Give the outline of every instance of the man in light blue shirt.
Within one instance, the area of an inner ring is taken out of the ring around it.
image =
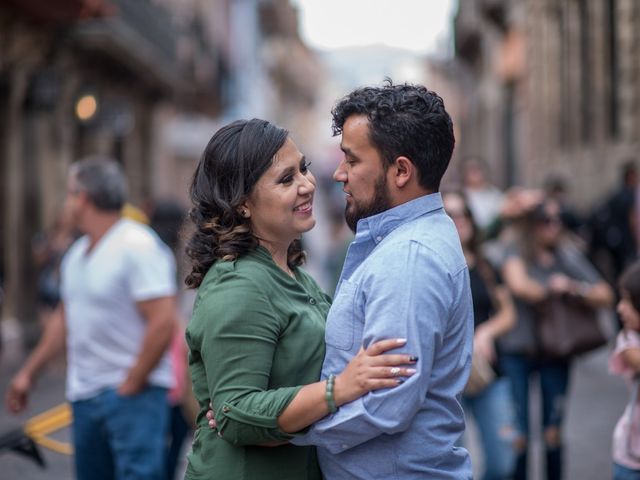
[[[473,318],[468,272],[455,227],[444,211],[438,188],[451,157],[454,144],[452,123],[440,97],[421,86],[389,84],[382,87],[358,89],[340,101],[333,111],[334,134],[342,134],[341,148],[345,157],[334,173],[334,180],[343,183],[346,196],[345,218],[356,235],[349,249],[327,322],[325,336],[327,347],[321,378],[340,373],[361,348],[385,338],[407,338],[402,352],[419,356],[416,366],[417,373],[393,389],[377,390],[343,406],[312,426],[308,433],[295,439],[294,444],[316,444],[323,474],[328,479],[472,479],[470,458],[466,450],[457,446],[465,427],[460,396],[468,378],[472,352]]]

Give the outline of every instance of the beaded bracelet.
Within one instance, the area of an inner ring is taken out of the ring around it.
[[[325,397],[328,407],[330,413],[335,413],[338,409],[335,402],[334,395],[335,375],[331,374],[327,380],[326,386]]]

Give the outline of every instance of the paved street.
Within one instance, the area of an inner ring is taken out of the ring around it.
[[[610,440],[612,429],[626,402],[627,394],[622,381],[607,374],[606,363],[608,351],[606,347],[578,360],[574,367],[566,430],[567,480],[605,480],[610,478]],[[48,466],[44,471],[30,461],[10,452],[0,452],[0,479],[41,480],[61,480],[72,479],[71,458],[42,449]],[[28,413],[16,417],[8,414],[4,408],[0,409],[0,434],[19,426],[28,418],[63,401],[64,379],[63,363],[59,362],[52,365],[47,373],[38,383]],[[11,325],[5,327],[5,344],[0,365],[0,387],[3,398],[7,382],[19,366],[24,356],[16,346],[15,333]],[[534,465],[531,480],[542,480],[539,468]],[[540,456],[540,445],[536,442],[533,446],[533,456]],[[57,439],[68,439],[68,430],[57,434]],[[533,402],[533,409],[537,408],[537,402]],[[471,451],[476,450],[472,444]]]
[[[604,347],[575,361],[572,372],[568,410],[565,432],[566,480],[607,480],[611,478],[611,460],[610,456],[612,431],[627,402],[627,390],[621,379],[607,374],[607,362],[609,347]],[[531,400],[532,432],[536,440],[531,447],[530,480],[543,480],[544,476],[542,471],[541,458],[545,455],[540,442],[541,430],[539,426],[540,406],[537,390]],[[469,448],[473,456],[477,448],[473,443]],[[471,434],[474,435],[474,426],[470,425]],[[474,461],[474,471],[478,468]]]
[[[15,325],[5,322],[2,336],[4,342],[0,364],[0,383],[2,402],[0,410],[0,435],[21,426],[25,420],[64,401],[64,364],[62,360],[53,363],[38,382],[31,398],[27,412],[17,416],[10,414],[4,406],[4,398],[7,384],[22,362],[24,356],[19,347]],[[16,479],[25,480],[63,480],[72,479],[71,457],[63,455],[41,448],[47,467],[43,470],[31,460],[12,452],[4,451],[0,453],[0,478],[10,480]],[[54,439],[69,441],[69,428],[52,435]]]
[[[621,378],[608,375],[607,370],[608,346],[577,361],[573,373],[566,432],[566,440],[568,460],[567,479],[603,480],[611,478],[611,435],[616,422],[622,413],[628,398],[627,388]]]

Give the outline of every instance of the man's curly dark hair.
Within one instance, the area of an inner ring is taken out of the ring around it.
[[[419,173],[419,182],[421,186],[433,192],[438,191],[441,179],[447,168],[452,155],[455,142],[451,118],[445,109],[443,100],[440,96],[421,85],[403,84],[394,85],[388,78],[382,87],[366,87],[357,89],[339,101],[332,111],[333,122],[332,127],[334,136],[341,134],[345,122],[351,115],[364,115],[368,118],[370,140],[381,154],[385,167],[389,167],[398,156],[405,156],[413,162]]]

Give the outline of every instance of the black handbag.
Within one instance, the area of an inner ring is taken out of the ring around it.
[[[539,353],[543,358],[560,359],[567,359],[573,356],[593,350],[605,344],[607,339],[600,327],[598,320],[597,310],[587,304],[579,297],[567,295],[561,296],[552,296],[537,305],[537,312],[536,327]]]

